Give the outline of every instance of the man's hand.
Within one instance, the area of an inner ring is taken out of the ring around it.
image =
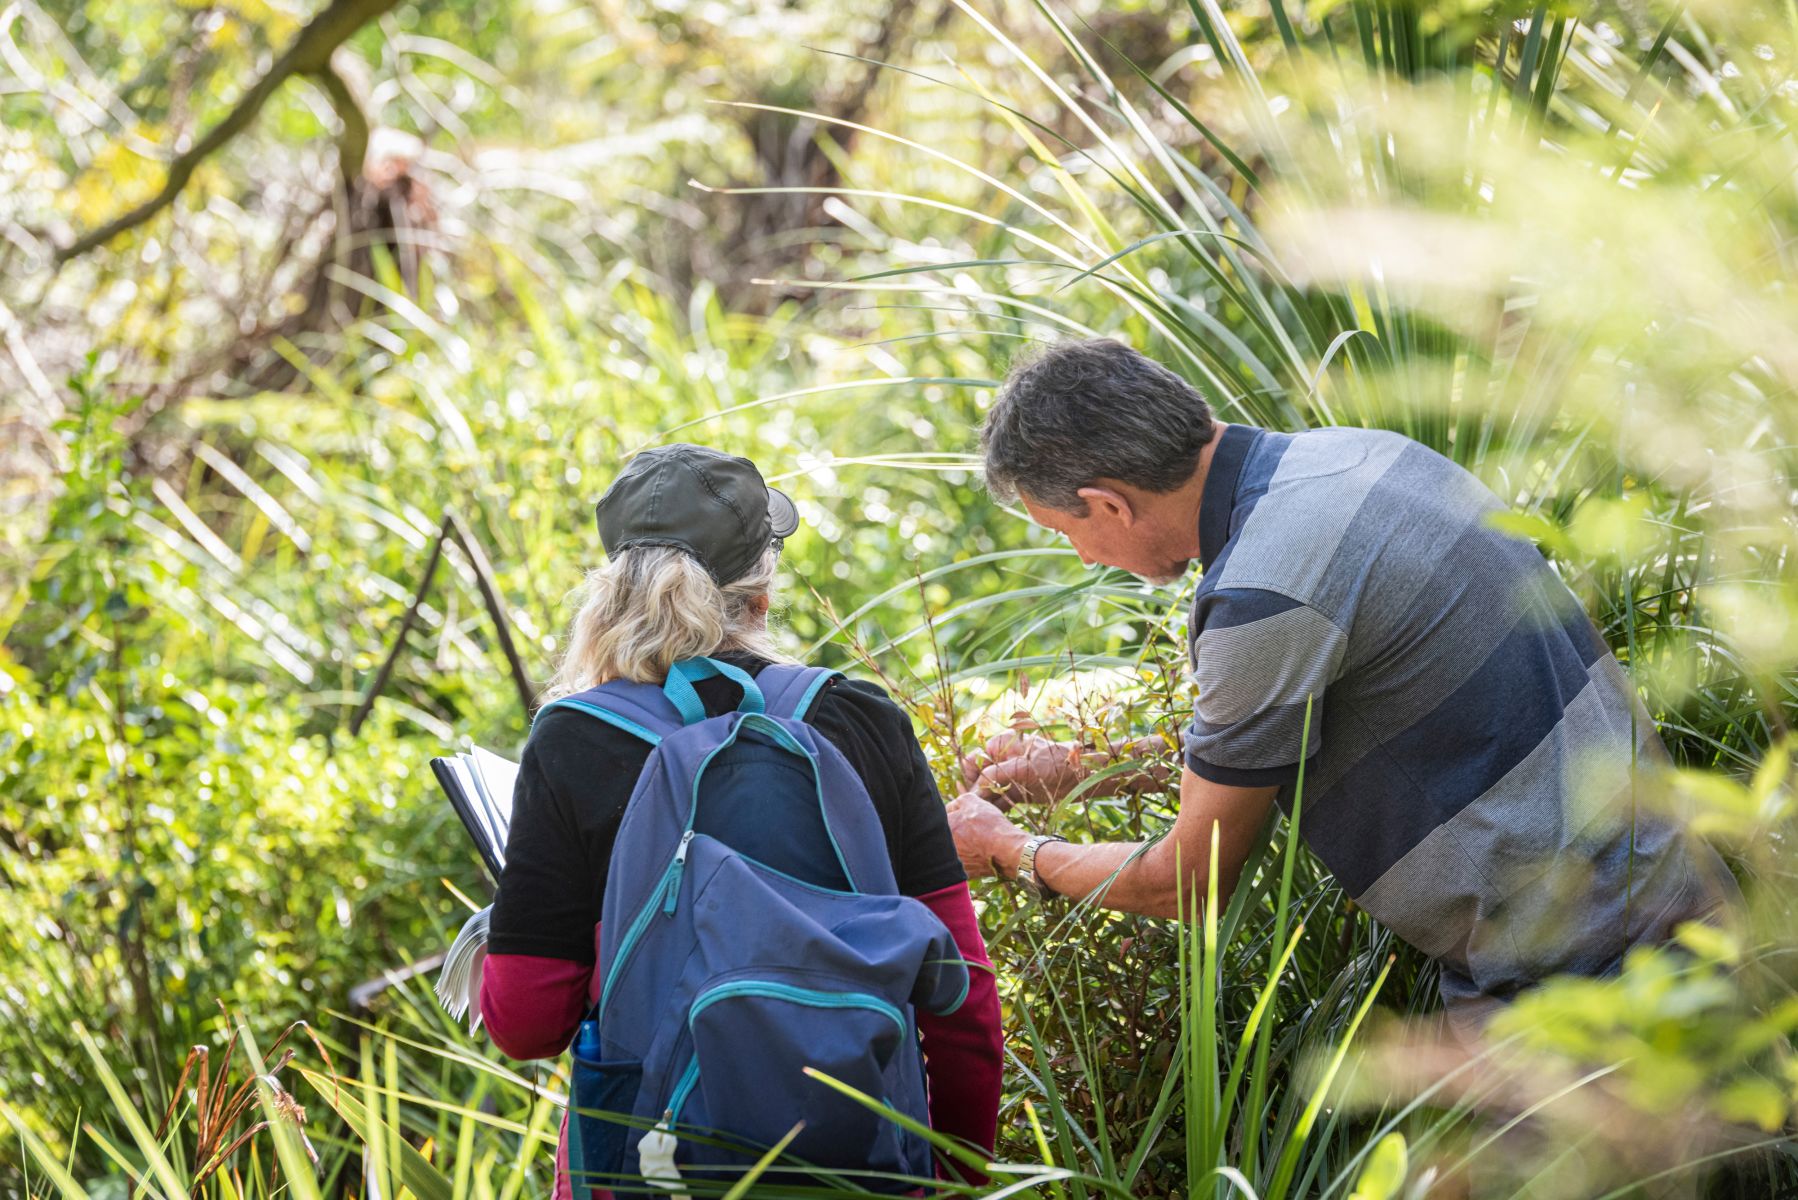
[[[1088,774],[1079,746],[1054,742],[1040,735],[1006,732],[987,740],[983,752],[963,759],[964,781],[974,793],[1004,811],[1016,803],[1050,803],[1065,798]]]
[[[1111,751],[1088,751],[1077,745],[1055,742],[1039,735],[1009,732],[990,738],[982,751],[963,759],[964,781],[975,794],[1004,810],[1016,803],[1052,803],[1067,797],[1095,771],[1131,759],[1155,759],[1166,747],[1159,737],[1142,738]],[[1150,761],[1137,770],[1119,771],[1095,782],[1085,793],[1094,797],[1147,791],[1168,784],[1173,773],[1167,765]]]
[[[989,877],[1010,878],[1016,875],[1021,853],[1030,835],[1006,818],[999,808],[974,794],[964,792],[946,805],[950,827],[962,865],[970,879]]]

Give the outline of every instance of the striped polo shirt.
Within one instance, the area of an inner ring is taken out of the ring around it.
[[[1201,580],[1192,609],[1190,643],[1199,695],[1185,744],[1187,766],[1205,779],[1241,786],[1281,785],[1280,803],[1290,815],[1300,758],[1307,760],[1300,809],[1301,836],[1363,909],[1440,963],[1444,1001],[1483,1008],[1552,973],[1606,974],[1637,942],[1664,940],[1678,922],[1706,915],[1730,889],[1719,857],[1649,803],[1648,773],[1666,763],[1665,751],[1629,680],[1573,596],[1533,545],[1500,533],[1489,519],[1504,506],[1470,474],[1436,452],[1392,432],[1331,428],[1292,434],[1229,425],[1221,433],[1200,502]],[[1309,741],[1301,755],[1307,699],[1312,701]]]

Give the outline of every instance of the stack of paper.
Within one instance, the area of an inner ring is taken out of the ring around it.
[[[468,832],[493,878],[497,881],[503,868],[518,765],[476,746],[469,751],[430,761],[434,774]],[[469,1014],[471,1032],[481,1024],[479,1005],[480,970],[489,937],[490,906],[473,914],[463,926],[447,952],[435,989],[439,1002],[454,1020]]]
[[[481,966],[484,961],[489,934],[491,905],[474,913],[463,926],[447,952],[435,988],[440,1004],[453,1020],[459,1020],[468,1013],[470,1033],[478,1029],[481,1023],[479,992],[481,981]]]

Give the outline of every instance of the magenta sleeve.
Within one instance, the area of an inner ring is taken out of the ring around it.
[[[515,954],[488,954],[483,967],[480,995],[481,1016],[496,1047],[513,1059],[534,1059],[555,1057],[568,1047],[585,1011],[593,965],[557,958]]]
[[[975,1145],[990,1156],[995,1142],[1003,1063],[1003,1034],[995,975],[978,924],[968,885],[964,882],[919,897],[949,929],[960,952],[969,965],[969,989],[965,1001],[948,1016],[935,1016],[920,1008],[917,1019],[924,1041],[931,1128]],[[985,1178],[957,1165],[951,1168],[977,1183],[985,1183]]]

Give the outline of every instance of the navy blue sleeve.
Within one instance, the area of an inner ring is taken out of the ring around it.
[[[1296,777],[1300,761],[1315,756],[1322,742],[1322,701],[1326,687],[1339,673],[1347,639],[1345,632],[1316,609],[1278,592],[1256,588],[1230,588],[1201,593],[1195,604],[1191,635],[1194,676],[1199,690],[1194,719],[1184,736],[1185,765],[1201,778],[1232,786],[1255,787],[1287,784]],[[1305,736],[1308,703],[1310,707],[1309,738]]]

